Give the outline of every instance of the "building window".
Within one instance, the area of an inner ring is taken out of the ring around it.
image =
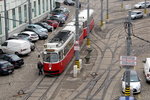
[[[0,36],[2,33],[2,24],[1,17],[1,13],[0,15]]]
[[[24,17],[25,23],[27,20],[27,7],[28,6],[24,5]]]
[[[13,8],[12,11],[13,25],[13,28],[16,27],[16,19],[15,8]]]
[[[48,12],[48,0],[46,0],[46,9]]]
[[[34,1],[34,17],[36,17],[36,1]]]
[[[43,12],[45,12],[45,0],[41,0],[43,1]]]
[[[39,12],[39,16],[41,13],[41,9],[40,0],[38,0],[38,4]]]
[[[21,7],[18,8],[19,18],[19,24],[22,24],[22,18]]]

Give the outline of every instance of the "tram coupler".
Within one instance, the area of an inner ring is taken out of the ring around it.
[[[86,64],[89,64],[90,57],[90,53],[89,53],[85,56]]]

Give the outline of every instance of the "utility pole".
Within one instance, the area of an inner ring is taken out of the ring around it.
[[[76,34],[76,38],[75,45],[75,66],[76,64],[78,69],[79,68],[80,70],[79,58],[80,54],[79,56],[79,16],[78,18],[79,10],[79,0],[76,0],[76,5],[75,18]]]
[[[108,0],[107,0],[106,7],[107,7],[106,12],[106,19],[108,22],[109,18],[109,5]]]
[[[90,48],[90,33],[89,35],[90,30],[90,26],[88,25],[90,25],[89,18],[89,0],[87,0],[88,5],[87,6],[87,48]]]
[[[5,38],[7,41],[8,37],[8,25],[7,21],[8,23],[8,18],[6,5],[6,0],[4,0],[4,10],[5,18],[4,16],[5,22]]]
[[[103,22],[103,0],[101,0],[101,16],[100,27],[102,27],[104,23]]]
[[[33,23],[32,22],[32,21],[31,18],[32,20],[31,8],[31,4],[30,0],[28,0],[28,14],[29,24]]]
[[[128,15],[129,15],[128,18],[128,24],[127,27],[128,25],[128,30],[127,43],[127,56],[130,56],[131,52],[131,10],[129,10]],[[130,68],[129,67],[131,66],[126,66],[126,78],[125,85],[126,87],[125,92],[125,96],[130,96]]]
[[[146,0],[145,1],[144,11],[145,17],[147,14],[146,4]]]

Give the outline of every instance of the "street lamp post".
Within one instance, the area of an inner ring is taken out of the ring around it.
[[[146,4],[146,0],[145,1],[144,11],[145,17],[147,14]]]
[[[87,0],[87,5],[88,3],[87,8],[87,48],[90,48],[90,33],[89,35],[90,30],[90,26],[88,25],[90,25],[89,18],[89,0]]]
[[[29,24],[33,23],[32,22],[32,21],[31,18],[32,20],[31,8],[31,4],[30,0],[28,0],[28,14]]]
[[[76,5],[75,18],[76,34],[76,38],[75,45],[75,65],[77,65],[77,68],[80,69],[79,58],[79,16],[78,18],[79,10],[79,0],[76,0]]]
[[[101,0],[101,16],[100,27],[102,27],[104,23],[103,22],[103,0]]]
[[[108,8],[109,4],[108,2],[110,1],[107,0],[106,7],[107,7],[106,12],[106,18],[107,22],[109,18],[109,6]]]
[[[5,38],[7,41],[8,37],[8,22],[7,24],[8,18],[6,5],[6,0],[4,0],[4,11],[5,17],[4,15],[5,23]]]

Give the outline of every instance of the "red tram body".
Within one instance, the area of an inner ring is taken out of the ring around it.
[[[45,50],[44,48],[43,57],[43,62],[44,66],[43,68],[45,75],[53,75],[60,74],[64,71],[66,67],[69,63],[73,57],[74,55],[74,47],[76,34],[75,33],[75,21],[71,21],[73,22],[68,23],[65,27],[54,36],[49,42],[44,44]],[[84,39],[87,35],[87,10],[84,10],[79,13],[79,41],[80,45],[81,45]],[[94,22],[93,15],[92,17],[94,11],[91,9],[89,10],[90,26],[90,32],[93,28],[94,26]]]

